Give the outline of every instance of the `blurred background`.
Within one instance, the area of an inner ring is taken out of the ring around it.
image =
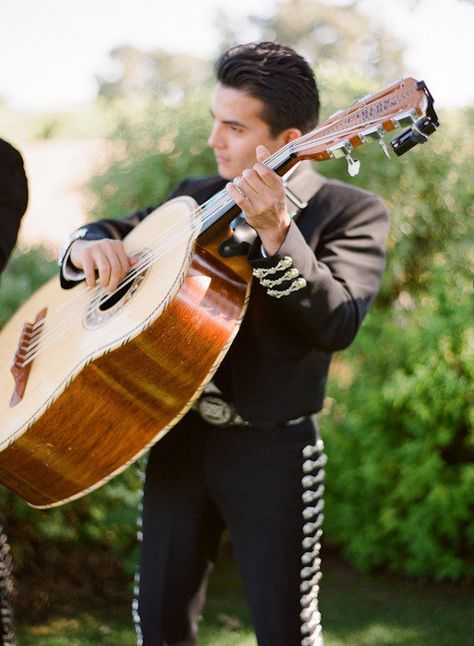
[[[327,645],[474,644],[472,601],[474,570],[474,318],[473,285],[474,243],[472,154],[474,118],[472,85],[474,6],[469,0],[354,0],[350,2],[319,0],[218,1],[86,0],[2,0],[0,7],[0,135],[22,151],[30,187],[30,199],[15,252],[0,282],[0,326],[39,285],[57,272],[56,256],[71,232],[87,220],[124,215],[164,199],[182,177],[215,173],[213,157],[206,144],[210,123],[209,102],[213,86],[213,61],[228,45],[267,38],[293,46],[313,64],[320,89],[323,118],[407,74],[426,81],[442,124],[427,144],[389,162],[377,145],[356,151],[362,163],[360,175],[350,179],[343,161],[318,164],[317,171],[381,194],[388,205],[392,221],[387,269],[381,292],[354,345],[336,357],[320,422],[328,456],[321,606]],[[135,533],[140,483],[140,463],[92,495],[50,511],[35,511],[5,489],[0,489],[1,519],[9,534],[13,555],[19,644],[134,644],[129,607],[137,554]],[[229,545],[224,543],[202,626],[202,644],[255,645]]]

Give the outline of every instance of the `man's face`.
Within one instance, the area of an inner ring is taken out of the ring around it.
[[[263,145],[272,153],[281,148],[286,142],[286,131],[274,138],[270,134],[269,126],[261,117],[264,106],[262,101],[242,91],[219,84],[215,90],[211,105],[211,113],[213,117],[213,125],[208,141],[209,146],[214,149],[219,174],[222,178],[231,180],[240,175],[247,168],[251,168],[256,162],[255,152],[257,145]]]

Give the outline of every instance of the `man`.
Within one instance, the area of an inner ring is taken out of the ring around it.
[[[313,415],[321,409],[331,353],[350,345],[380,285],[388,223],[384,204],[374,195],[335,181],[327,181],[305,169],[303,191],[309,201],[306,207],[262,161],[271,153],[315,127],[318,117],[318,93],[313,73],[306,62],[291,49],[270,42],[233,47],[217,63],[217,85],[211,105],[213,124],[208,143],[215,151],[219,177],[184,180],[173,195],[191,194],[200,204],[225,186],[257,234],[247,253],[255,277],[248,309],[238,334],[212,381],[213,402],[226,407],[226,425],[214,425],[204,406],[192,411],[150,451],[144,489],[139,599],[135,611],[140,642],[146,646],[196,644],[198,619],[204,603],[207,579],[224,526],[228,529],[260,646],[290,646],[322,643],[317,598],[324,456]],[[148,209],[119,221],[102,221],[82,228],[63,259],[62,285],[68,287],[83,276],[94,287],[97,273],[102,288],[111,293],[136,259],[127,257],[120,239],[152,209]],[[292,202],[304,207],[291,219]]]
[[[16,241],[21,219],[26,210],[28,199],[28,187],[21,154],[5,140],[0,139],[0,272],[5,268]],[[11,596],[13,585],[11,574],[12,567],[11,562],[10,548],[6,534],[2,525],[0,525],[0,635],[1,643],[5,646],[12,646],[15,642]]]

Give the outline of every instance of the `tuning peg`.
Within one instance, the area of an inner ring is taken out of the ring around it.
[[[353,147],[349,140],[337,143],[332,147],[328,148],[327,151],[332,158],[340,158],[345,157],[348,164],[348,172],[352,177],[358,174],[360,167],[360,162],[352,157],[350,153],[351,153]]]
[[[352,177],[356,176],[359,172],[360,168],[360,161],[353,158],[350,154],[346,154],[345,156],[348,166],[348,172],[351,177]]]
[[[388,159],[391,159],[387,145],[382,135],[381,134],[378,142],[384,153]]]
[[[343,154],[346,159],[348,166],[348,172],[351,177],[355,176],[359,173],[360,167],[360,161],[355,159],[351,156],[352,146],[348,140],[341,148]]]

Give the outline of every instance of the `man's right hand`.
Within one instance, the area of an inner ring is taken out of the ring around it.
[[[106,239],[99,240],[75,240],[71,246],[70,260],[73,265],[84,272],[87,285],[95,288],[97,281],[97,273],[99,286],[110,295],[118,286],[120,282],[127,274],[132,266],[139,262],[139,258],[127,255],[122,240]]]

